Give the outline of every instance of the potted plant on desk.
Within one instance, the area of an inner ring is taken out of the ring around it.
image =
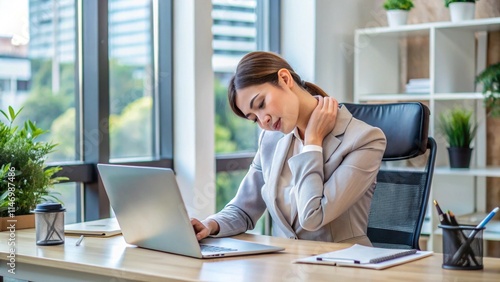
[[[472,151],[471,144],[476,134],[477,124],[472,119],[472,111],[461,108],[456,108],[441,114],[440,117],[440,122],[438,125],[442,134],[444,134],[446,140],[449,146],[448,148],[450,167],[453,168],[469,168]]]
[[[450,17],[452,22],[458,22],[466,20],[471,20],[475,18],[475,4],[476,0],[445,0],[445,5],[450,11]]]
[[[388,23],[390,27],[404,25],[407,23],[408,12],[414,7],[413,0],[385,0],[383,7],[387,11],[387,15]]]
[[[26,228],[30,228],[34,227],[34,216],[31,212],[39,202],[54,201],[60,202],[50,189],[55,184],[62,180],[67,180],[67,177],[56,177],[55,173],[62,169],[59,167],[53,167],[47,168],[45,165],[46,156],[55,149],[55,144],[37,141],[37,137],[47,132],[36,126],[31,120],[26,120],[21,127],[14,124],[15,120],[21,110],[16,113],[12,107],[9,107],[8,112],[1,110],[0,111],[7,121],[6,123],[0,120],[0,230],[6,230],[10,223],[15,222],[16,229]]]

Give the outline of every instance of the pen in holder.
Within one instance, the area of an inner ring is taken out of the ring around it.
[[[479,227],[464,225],[457,226],[445,225],[438,225],[443,231],[443,262],[442,267],[446,269],[467,270],[476,270],[483,269],[483,233],[484,227]]]

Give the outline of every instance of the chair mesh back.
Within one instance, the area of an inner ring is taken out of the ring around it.
[[[354,117],[379,128],[386,134],[387,144],[382,160],[392,164],[390,168],[381,168],[377,177],[377,183],[372,201],[368,222],[367,236],[374,246],[392,248],[419,248],[418,241],[425,216],[425,212],[429,195],[434,167],[437,147],[434,139],[428,136],[429,117],[430,113],[428,107],[418,102],[406,102],[402,103],[378,104],[344,104]],[[404,166],[396,170],[394,162],[404,160],[410,162],[420,157],[426,157],[427,162],[424,169],[419,165],[418,167]]]
[[[374,194],[370,211],[368,227],[368,236],[372,241],[373,245],[378,247],[397,248],[403,248],[407,249],[413,247],[414,234],[419,226],[417,226],[422,208],[423,208],[426,190],[426,183],[427,173],[420,171],[393,171],[381,170],[377,177],[377,183]]]

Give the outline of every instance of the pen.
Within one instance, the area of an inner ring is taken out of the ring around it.
[[[461,242],[465,242],[467,240],[467,236],[461,231],[457,230],[455,234],[461,238],[457,238],[455,239],[459,239],[455,242],[456,246],[460,246]],[[448,210],[447,213],[451,225],[455,226],[459,226],[459,224],[456,219],[452,211]],[[479,264],[473,253],[472,249],[468,246],[466,251],[471,259],[473,260],[476,265],[480,265]],[[470,261],[466,259],[465,261],[459,261],[458,263],[461,265],[466,265],[470,264]]]
[[[459,224],[456,219],[452,211],[448,210],[447,213],[448,214],[451,225],[458,226],[459,226]]]
[[[443,212],[440,207],[437,201],[435,200],[433,200],[433,202],[436,208],[439,218],[440,223],[444,225],[450,225],[450,223],[447,217]]]
[[[79,246],[83,240],[84,239],[84,235],[81,235],[79,239],[77,240],[76,245],[77,246]]]
[[[500,208],[498,207],[496,207],[478,224],[476,228],[482,228],[493,218]],[[476,231],[475,229],[474,231]],[[469,237],[471,237],[470,235]]]
[[[487,223],[493,218],[500,208],[496,207],[482,220],[470,234],[467,239],[465,243],[460,246],[460,247],[455,253],[452,258],[452,264],[456,264],[456,263],[462,255],[465,249],[469,247],[470,244],[480,229],[484,228]]]
[[[317,257],[316,260],[319,261],[324,261],[341,262],[348,262],[356,264],[360,264],[360,261],[358,260],[343,258],[325,257]]]

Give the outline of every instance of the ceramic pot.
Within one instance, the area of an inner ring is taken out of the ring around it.
[[[407,21],[408,13],[408,11],[404,10],[387,10],[387,17],[389,26],[392,27],[403,25],[406,25]]]
[[[469,2],[455,2],[449,4],[450,15],[452,23],[453,22],[458,22],[468,20],[473,20],[475,17],[475,3]]]

